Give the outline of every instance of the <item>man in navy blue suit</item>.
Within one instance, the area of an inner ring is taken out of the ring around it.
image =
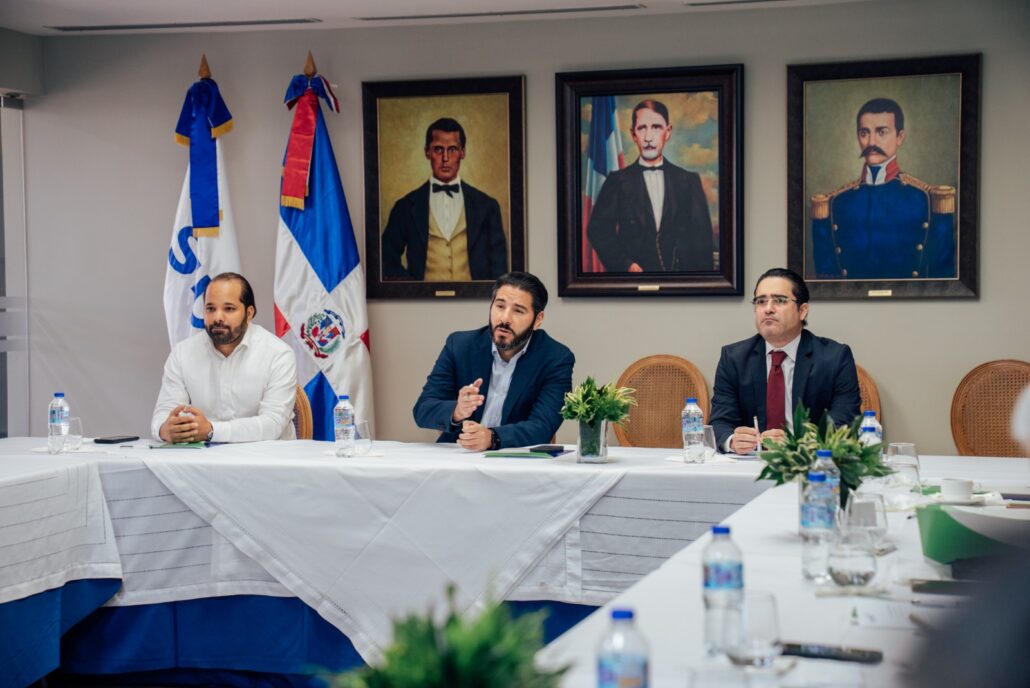
[[[548,298],[547,290],[536,276],[524,272],[509,272],[499,277],[494,284],[487,326],[475,330],[452,333],[448,338],[412,410],[417,426],[441,431],[438,442],[455,442],[469,450],[480,451],[513,446],[524,446],[548,442],[563,421],[560,412],[566,392],[571,391],[574,356],[568,348],[550,337],[541,327]]]
[[[382,238],[382,267],[384,280],[451,281],[494,280],[507,270],[507,241],[503,228],[500,207],[495,199],[462,180],[459,175],[461,163],[466,154],[466,135],[462,126],[452,118],[441,118],[429,125],[426,133],[424,155],[430,163],[432,173],[429,180],[397,201],[392,208]]]
[[[849,346],[815,335],[805,329],[809,307],[809,290],[800,275],[789,269],[774,268],[765,272],[757,282],[752,300],[758,334],[748,339],[723,347],[717,369],[710,422],[714,427],[718,446],[725,451],[744,453],[754,450],[760,440],[768,438],[780,441],[784,438],[784,428],[792,428],[792,416],[798,402],[803,402],[816,422],[826,410],[836,425],[850,423],[860,412],[860,395],[855,362]],[[754,417],[758,419],[760,436],[756,433]]]

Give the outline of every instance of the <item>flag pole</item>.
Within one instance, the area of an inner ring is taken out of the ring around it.
[[[312,53],[309,49],[303,70],[304,75],[310,79],[317,74],[317,70]]]
[[[198,70],[198,74],[199,78],[204,79],[208,79],[213,78],[207,61],[206,54],[202,53],[202,55]]]

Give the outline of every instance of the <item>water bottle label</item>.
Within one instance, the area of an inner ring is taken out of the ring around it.
[[[743,586],[743,567],[741,562],[718,562],[703,565],[704,590],[741,590]]]
[[[703,430],[703,418],[699,415],[687,415],[682,417],[682,433],[701,433]]]
[[[60,409],[56,408],[50,408],[49,411],[49,424],[57,424],[61,422],[60,417],[61,416]]]
[[[601,656],[598,661],[598,688],[646,688],[648,684],[648,663],[646,657],[626,656]]]
[[[801,526],[805,529],[831,529],[835,526],[834,511],[828,504],[804,504],[802,507]]]

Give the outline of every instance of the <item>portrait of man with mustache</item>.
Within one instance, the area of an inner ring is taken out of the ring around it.
[[[877,280],[900,279],[955,278],[957,273],[955,206],[955,187],[935,186],[902,172],[898,157],[907,135],[903,110],[895,100],[874,97],[860,108],[856,117],[856,132],[860,155],[865,161],[859,178],[829,194],[819,192],[811,198],[812,246],[815,277],[820,279]]]

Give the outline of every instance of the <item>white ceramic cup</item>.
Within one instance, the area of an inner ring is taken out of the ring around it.
[[[941,493],[945,501],[969,501],[972,497],[973,483],[970,479],[944,478],[941,481]]]

